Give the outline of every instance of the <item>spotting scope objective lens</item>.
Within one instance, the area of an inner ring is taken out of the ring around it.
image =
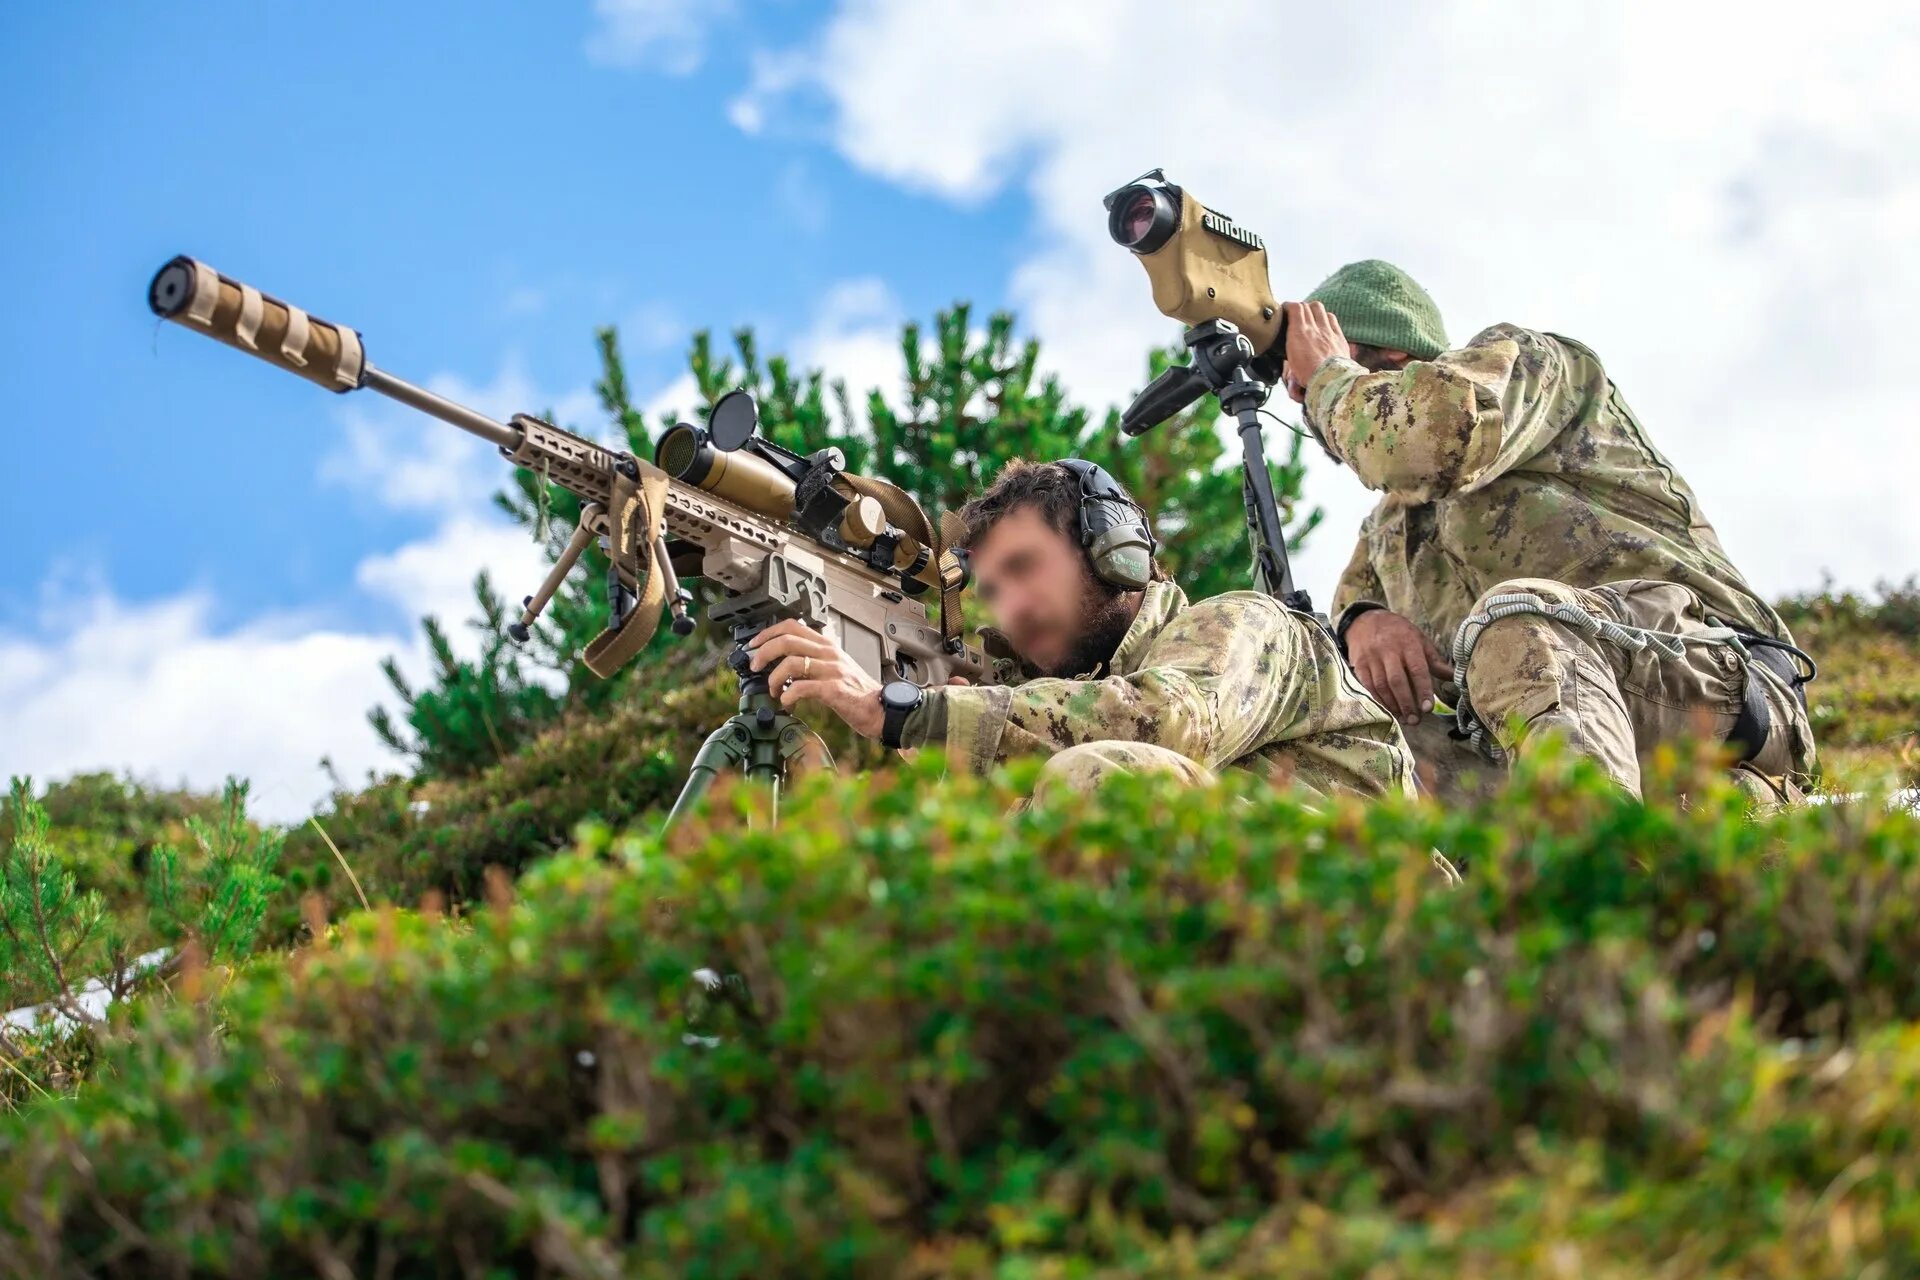
[[[1179,224],[1178,193],[1163,184],[1134,183],[1116,193],[1109,203],[1109,234],[1116,243],[1136,253],[1145,254],[1155,252],[1171,238]]]

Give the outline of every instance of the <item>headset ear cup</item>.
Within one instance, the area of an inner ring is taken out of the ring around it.
[[[1111,529],[1097,541],[1091,552],[1096,575],[1113,586],[1128,590],[1143,590],[1151,580],[1152,561],[1150,548],[1139,525],[1122,525]]]
[[[1128,504],[1112,499],[1097,499],[1083,505],[1083,532],[1092,536],[1087,549],[1096,576],[1111,585],[1126,590],[1143,590],[1152,577],[1153,540],[1143,517]]]
[[[1078,518],[1081,545],[1086,549],[1094,574],[1101,580],[1122,590],[1141,590],[1151,581],[1153,557],[1158,547],[1144,512],[1126,494],[1117,481],[1101,467],[1084,459],[1062,459],[1059,463],[1079,479],[1080,495]]]

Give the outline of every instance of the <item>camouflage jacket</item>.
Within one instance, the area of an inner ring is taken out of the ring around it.
[[[940,738],[954,767],[979,772],[1013,755],[1053,753],[1090,740],[1128,740],[1164,746],[1210,768],[1238,765],[1326,793],[1412,793],[1413,761],[1394,720],[1353,678],[1324,628],[1259,593],[1233,591],[1190,606],[1180,588],[1171,582],[1149,583],[1138,613],[1106,668],[1077,679],[1041,678],[1003,652],[994,664],[995,685],[934,687],[901,733],[910,746]]]
[[[1363,604],[1380,604],[1412,620],[1443,652],[1478,598],[1506,579],[1547,577],[1579,588],[1639,577],[1689,586],[1712,614],[1761,632],[1788,639],[1786,625],[1733,567],[1691,489],[1654,445],[1590,348],[1567,338],[1500,323],[1476,335],[1466,347],[1377,374],[1346,358],[1329,359],[1317,369],[1307,389],[1307,421],[1329,453],[1384,497],[1363,523],[1357,549],[1334,594],[1335,617]]]

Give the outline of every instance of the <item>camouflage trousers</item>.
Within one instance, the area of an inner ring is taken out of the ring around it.
[[[1631,579],[1584,590],[1545,579],[1519,579],[1495,586],[1474,609],[1483,615],[1491,598],[1529,593],[1547,605],[1571,604],[1600,620],[1637,633],[1650,633],[1679,651],[1677,656],[1651,643],[1639,649],[1534,612],[1496,618],[1480,631],[1465,670],[1457,671],[1474,713],[1508,754],[1526,752],[1529,740],[1546,730],[1556,731],[1576,753],[1595,759],[1622,788],[1639,795],[1642,761],[1660,744],[1688,734],[1724,741],[1740,716],[1750,679],[1762,681],[1771,721],[1765,744],[1735,776],[1757,799],[1790,800],[1815,761],[1811,727],[1797,696],[1780,676],[1714,637],[1721,634],[1694,592],[1674,583]]]
[[[1215,780],[1214,772],[1185,755],[1159,745],[1125,740],[1100,740],[1080,744],[1054,753],[1043,766],[1034,790],[1035,800],[1063,791],[1092,792],[1106,778],[1116,773],[1166,772],[1194,785],[1204,785]]]

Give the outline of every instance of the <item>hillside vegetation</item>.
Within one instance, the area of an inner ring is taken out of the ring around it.
[[[670,839],[598,828],[461,918],[389,908],[356,915],[290,956],[184,975],[176,1000],[140,1002],[104,1045],[93,1085],[0,1122],[0,1269],[15,1275],[885,1275],[1780,1276],[1907,1274],[1920,1265],[1920,986],[1920,822],[1870,807],[1820,806],[1754,823],[1704,763],[1673,755],[1640,805],[1585,771],[1531,773],[1483,810],[1446,815],[1423,803],[1337,804],[1318,812],[1247,785],[1206,793],[1128,779],[1097,799],[1012,811],[1021,779],[943,781],[931,762],[871,781],[830,777],[802,789],[777,830],[748,831],[722,811]],[[1445,889],[1427,858],[1435,846],[1469,867],[1464,885]]]

